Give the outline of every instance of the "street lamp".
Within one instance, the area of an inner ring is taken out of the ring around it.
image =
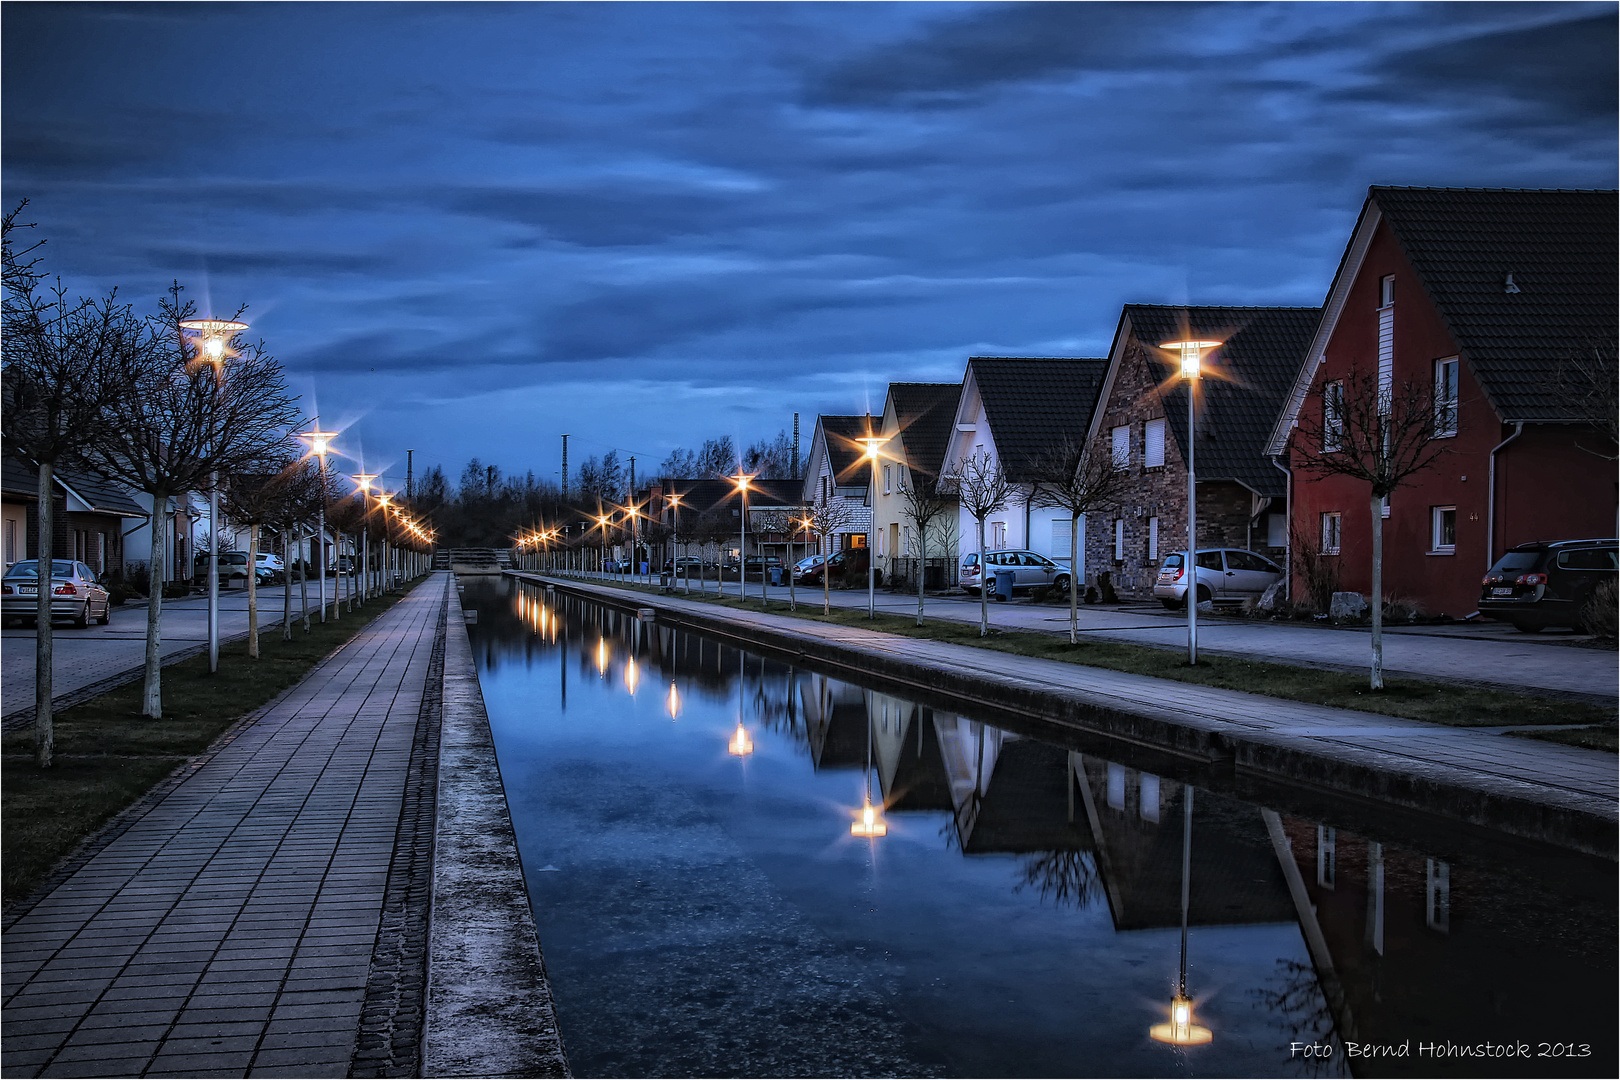
[[[387,592],[392,586],[392,577],[390,563],[390,550],[389,513],[394,509],[392,505],[393,495],[383,489],[376,497],[378,509],[382,516],[382,540],[381,565],[379,569],[382,591]]]
[[[320,555],[318,574],[319,586],[319,600],[321,607],[321,622],[326,622],[325,554],[324,549],[325,531],[324,503],[326,498],[325,473],[325,461],[331,442],[340,433],[320,430],[316,416],[317,427],[308,432],[299,433],[297,437],[308,441],[312,452],[317,456],[320,493],[318,504],[318,528],[317,545]],[[338,617],[334,610],[334,618]]]
[[[1188,665],[1197,665],[1197,606],[1198,600],[1196,550],[1196,477],[1194,464],[1195,422],[1195,400],[1201,373],[1201,361],[1205,351],[1219,347],[1223,342],[1202,340],[1180,340],[1161,344],[1161,348],[1179,352],[1181,377],[1187,381],[1188,401],[1187,442],[1185,449],[1188,482],[1187,495],[1187,549],[1183,569],[1188,584],[1185,593],[1188,616]]]
[[[366,515],[362,515],[362,546],[360,602],[363,605],[369,597],[370,588],[369,549],[369,524]],[[380,474],[351,474],[351,478],[355,481],[362,494],[362,506],[369,499],[371,487]]]
[[[742,501],[739,559],[739,599],[746,599],[746,537],[748,521],[748,485],[758,474],[744,474],[740,462],[737,473],[726,478],[737,485]],[[762,576],[765,569],[762,557]],[[762,597],[765,591],[762,584]]]
[[[199,349],[204,362],[215,366],[215,398],[224,381],[224,365],[229,352],[229,342],[234,335],[249,329],[249,325],[238,320],[183,319],[178,324],[180,328],[200,335]],[[209,490],[209,521],[211,536],[208,570],[208,609],[207,618],[209,674],[217,673],[219,649],[218,565],[220,541],[218,513],[218,474],[216,470],[211,476]],[[256,567],[249,567],[249,574],[256,572]]]
[[[855,440],[865,447],[863,455],[870,463],[869,495],[868,500],[870,516],[867,550],[868,565],[869,609],[868,615],[869,619],[875,618],[875,578],[876,500],[878,493],[877,485],[879,448],[889,440],[879,437],[869,436]]]
[[[679,529],[679,511],[684,495],[677,493],[672,493],[665,497],[672,510],[672,523],[670,537],[670,541],[672,576],[671,583],[673,586],[673,578],[675,567],[674,561]],[[688,567],[685,590],[689,595],[690,590],[689,571]]]

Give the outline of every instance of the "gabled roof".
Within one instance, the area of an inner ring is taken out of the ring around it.
[[[1285,476],[1266,459],[1266,443],[1287,393],[1301,367],[1320,318],[1320,307],[1254,307],[1125,305],[1119,330],[1148,348],[1150,355],[1165,356],[1157,346],[1189,335],[1224,342],[1205,358],[1194,465],[1200,480],[1233,479],[1261,495],[1284,495]],[[1168,427],[1185,457],[1187,432],[1187,385],[1177,376],[1160,389]],[[1166,377],[1172,372],[1167,356]]]
[[[1576,420],[1578,411],[1559,389],[1560,364],[1601,344],[1615,342],[1617,330],[1617,192],[1609,190],[1421,188],[1371,186],[1326,300],[1321,326],[1269,440],[1268,453],[1281,454],[1377,226],[1385,221],[1482,389],[1503,422]]]
[[[871,436],[880,429],[880,419],[866,414],[844,415],[823,415],[818,417],[817,426],[823,437],[835,483],[856,485],[866,483],[866,476],[859,468],[864,447],[856,440]]]
[[[907,383],[890,383],[888,392],[900,430],[900,439],[908,468],[931,474],[944,458],[948,445],[954,416],[962,388],[960,383]]]
[[[38,481],[37,471],[30,465],[7,453],[0,461],[0,488],[5,495],[37,501]]]
[[[1505,420],[1573,419],[1576,411],[1559,389],[1558,368],[1572,357],[1616,340],[1619,243],[1616,191],[1372,187],[1370,193],[1480,383]],[[1509,292],[1505,283],[1510,273],[1517,292]]]
[[[1033,464],[1067,435],[1082,441],[1089,430],[1109,364],[1107,359],[1079,358],[971,357],[967,366],[982,401],[1001,465],[1012,482],[1028,482]]]
[[[118,485],[86,470],[58,467],[52,472],[55,486],[82,503],[88,512],[134,518],[146,518],[150,516]],[[0,468],[4,480],[0,484],[8,496],[37,500],[38,482],[38,469],[33,463],[7,453]]]

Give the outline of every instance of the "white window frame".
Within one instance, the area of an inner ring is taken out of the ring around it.
[[[1387,411],[1393,384],[1393,357],[1394,275],[1388,275],[1380,278],[1380,303],[1378,309],[1378,406],[1380,415]]]
[[[1148,530],[1147,559],[1152,560],[1159,560],[1159,533],[1160,519],[1156,516],[1149,517]]]
[[[1456,521],[1456,506],[1431,506],[1431,544],[1429,553],[1436,555],[1455,555]],[[1445,516],[1450,513],[1451,531],[1451,543],[1444,543],[1444,526]]]
[[[1434,428],[1432,436],[1436,438],[1454,437],[1458,434],[1459,360],[1455,357],[1434,361]]]
[[[884,463],[882,468],[883,482],[883,493],[887,495],[891,494],[891,463]]]
[[[1130,464],[1131,451],[1130,442],[1130,425],[1121,425],[1111,428],[1111,448],[1112,462],[1116,468],[1127,468]]]
[[[1320,555],[1340,555],[1342,541],[1342,516],[1340,511],[1327,511],[1320,514]]]
[[[1144,421],[1144,468],[1159,468],[1165,466],[1165,419],[1161,417]]]
[[[1125,520],[1121,518],[1114,518],[1114,544],[1113,561],[1124,562],[1125,534]]]

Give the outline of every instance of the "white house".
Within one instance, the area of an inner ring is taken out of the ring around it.
[[[835,504],[842,503],[848,508],[848,519],[845,525],[830,537],[823,554],[832,554],[841,549],[867,546],[872,527],[870,492],[870,463],[864,458],[865,446],[858,440],[874,436],[878,427],[877,419],[867,414],[851,415],[819,415],[814,433],[802,492],[805,503],[814,504],[824,500]]]

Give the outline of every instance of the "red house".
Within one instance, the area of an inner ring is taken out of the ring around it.
[[[1320,431],[1323,394],[1357,373],[1376,372],[1384,386],[1414,382],[1434,387],[1433,439],[1445,439],[1447,452],[1395,492],[1384,508],[1384,593],[1414,601],[1429,613],[1463,616],[1476,611],[1482,574],[1506,548],[1530,541],[1615,536],[1617,496],[1612,433],[1613,375],[1594,379],[1593,370],[1612,371],[1617,325],[1617,195],[1610,191],[1405,188],[1372,187],[1323,308],[1322,320],[1267,448],[1284,465],[1299,464],[1305,431]],[[1370,593],[1372,525],[1367,484],[1349,478],[1294,470],[1290,476],[1291,538],[1316,546],[1344,590]],[[1290,573],[1298,576],[1300,559],[1290,558]],[[1304,595],[1296,579],[1290,595]]]

